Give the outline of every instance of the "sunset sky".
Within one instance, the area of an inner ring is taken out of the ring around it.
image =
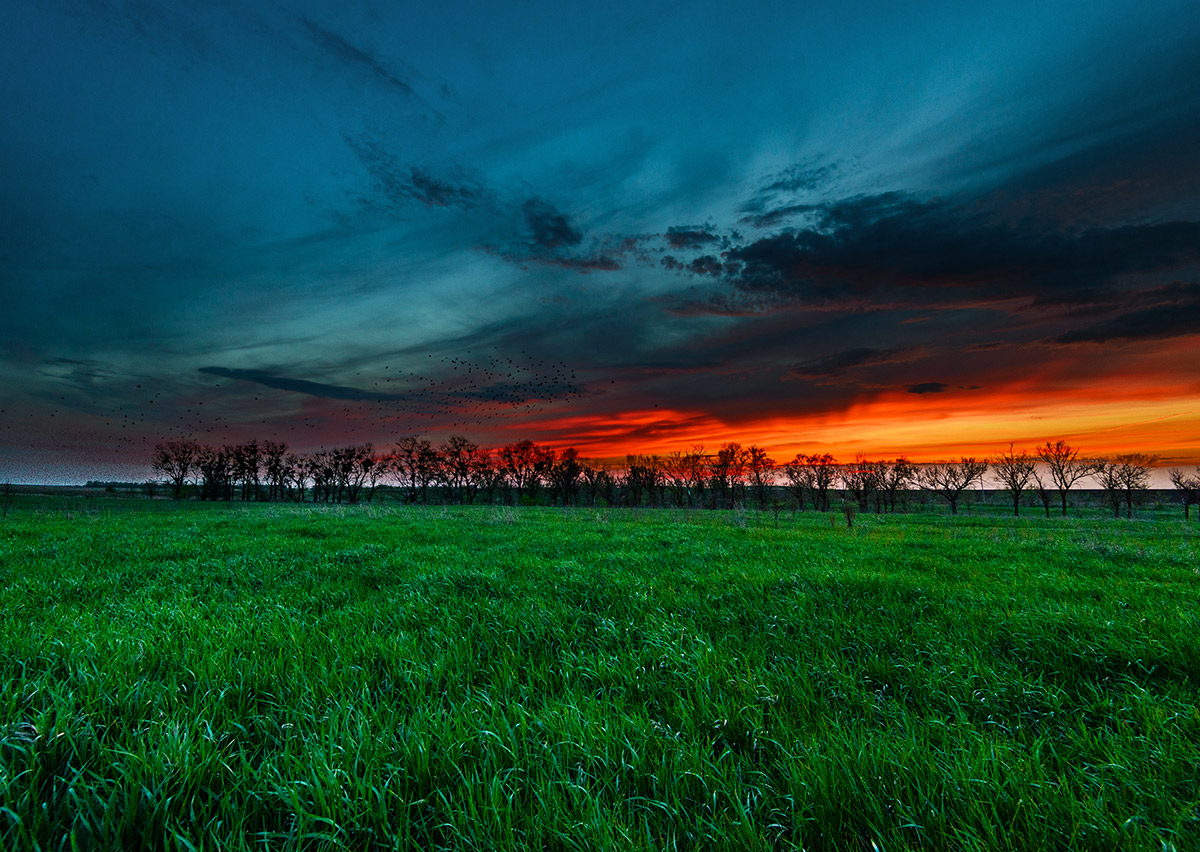
[[[147,477],[150,447],[165,437],[217,442],[273,437],[297,449],[462,433],[487,446],[527,437],[603,457],[741,442],[766,446],[781,463],[800,450],[928,460],[1065,438],[1091,452],[1150,450],[1172,465],[1200,462],[1200,8],[1195,0],[1136,2],[568,3],[15,0],[0,36],[0,481],[35,482]]]

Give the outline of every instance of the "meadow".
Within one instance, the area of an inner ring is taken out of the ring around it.
[[[851,529],[840,515],[481,507],[242,505],[22,498],[0,525],[0,849],[435,850],[1180,850],[1200,850],[1200,526],[1171,511],[1136,519],[913,515],[859,516]]]

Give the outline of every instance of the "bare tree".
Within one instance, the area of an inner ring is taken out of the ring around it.
[[[798,508],[803,512],[805,504],[805,499],[811,492],[810,468],[802,462],[803,454],[797,454],[793,459],[785,463],[782,468],[785,482],[785,487],[795,500]],[[818,507],[814,496],[814,508]]]
[[[195,442],[186,440],[161,442],[155,446],[152,461],[152,467],[155,472],[160,473],[170,482],[173,499],[180,499],[187,480],[194,468],[200,447]]]
[[[337,477],[336,465],[331,450],[320,449],[309,454],[305,459],[305,470],[307,474],[307,478],[312,484],[313,502],[333,502],[336,493]]]
[[[662,467],[667,485],[671,488],[674,502],[678,506],[691,506],[702,494],[705,477],[705,453],[702,445],[697,445],[688,451],[674,451],[662,460]]]
[[[260,449],[263,473],[267,482],[267,500],[272,501],[281,500],[286,492],[287,484],[290,474],[287,465],[288,456],[286,443],[268,440],[262,442]]]
[[[745,476],[747,468],[747,452],[738,442],[729,442],[722,445],[715,456],[709,460],[709,477],[716,498],[722,506],[731,508],[742,499],[745,483]]]
[[[1108,496],[1115,517],[1119,517],[1121,502],[1126,504],[1126,518],[1132,518],[1132,508],[1136,494],[1144,490],[1149,482],[1151,467],[1158,457],[1141,453],[1117,454],[1101,461],[1096,475]]]
[[[880,475],[877,463],[867,459],[864,453],[857,453],[853,462],[842,467],[841,472],[841,478],[844,489],[850,494],[858,505],[860,511],[866,511],[870,498],[878,489]]]
[[[232,463],[229,450],[223,446],[205,446],[198,449],[196,460],[196,466],[200,475],[200,500],[218,501],[231,499]]]
[[[429,484],[434,481],[438,472],[439,458],[430,441],[414,436],[406,436],[395,443],[390,463],[397,476],[400,486],[405,489],[405,501],[411,504],[425,498]]]
[[[914,480],[917,472],[915,467],[906,457],[902,456],[893,461],[877,463],[879,474],[879,488],[890,512],[895,513],[899,494],[907,488]]]
[[[1035,462],[1028,452],[1024,451],[1015,454],[1011,443],[1007,452],[1000,451],[992,458],[990,464],[997,478],[1009,492],[1013,500],[1014,516],[1018,516],[1021,496],[1028,488],[1034,472]]]
[[[260,449],[257,441],[251,440],[228,448],[231,468],[230,472],[231,482],[240,485],[241,494],[240,498],[243,502],[253,499],[257,499],[261,467]]]
[[[759,507],[762,511],[767,508],[768,489],[774,482],[772,474],[775,468],[775,462],[763,448],[752,445],[747,448],[746,463],[750,483],[758,500]]]
[[[1170,470],[1170,480],[1178,492],[1185,511],[1185,521],[1190,519],[1190,505],[1195,504],[1200,504],[1200,466],[1198,466],[1195,475],[1190,476],[1178,468]]]
[[[802,508],[805,493],[810,496],[814,510],[827,511],[830,507],[829,492],[840,473],[840,466],[835,458],[827,453],[819,455],[799,453],[783,467],[789,488]]]
[[[452,435],[437,449],[440,459],[441,475],[450,491],[451,499],[461,503],[469,502],[468,497],[473,498],[476,485],[473,474],[479,458],[480,450],[478,445],[463,435]]]
[[[503,485],[504,478],[496,459],[490,451],[480,449],[476,454],[471,464],[470,481],[468,487],[468,501],[473,502],[477,494],[482,490],[486,495],[486,501],[492,504],[495,500],[496,491]]]
[[[518,505],[526,495],[532,497],[541,483],[543,475],[548,472],[555,459],[555,454],[552,448],[541,447],[530,440],[526,439],[503,447],[499,452],[499,467],[508,483],[516,493],[516,501]]]
[[[309,487],[310,475],[307,460],[302,456],[288,453],[283,463],[283,474],[289,498],[297,502],[304,502],[306,493]]]
[[[1042,473],[1038,471],[1035,464],[1031,477],[1033,490],[1037,495],[1044,508],[1046,519],[1050,518],[1050,506],[1052,499],[1051,488],[1047,485]]]
[[[367,502],[371,502],[381,479],[388,472],[389,460],[376,454],[371,442],[361,446],[348,448],[352,461],[352,469],[351,480],[353,491],[351,502],[355,502],[364,497]]]
[[[981,479],[988,467],[987,462],[964,456],[957,462],[944,462],[927,465],[918,472],[917,482],[920,487],[945,499],[949,504],[953,515],[957,514],[959,500],[963,492],[974,483]]]
[[[575,501],[579,488],[580,479],[583,472],[583,465],[575,448],[570,447],[563,450],[549,468],[547,475],[555,502],[561,501],[563,506],[569,505]]]
[[[629,454],[626,458],[626,465],[622,482],[625,502],[632,506],[641,506],[647,504],[654,506],[660,504],[665,481],[660,458],[655,455],[639,455]]]
[[[1036,450],[1036,457],[1047,466],[1052,480],[1060,495],[1062,517],[1067,515],[1068,491],[1081,480],[1098,473],[1100,465],[1096,460],[1078,457],[1080,450],[1071,446],[1060,438],[1053,445],[1048,441]]]

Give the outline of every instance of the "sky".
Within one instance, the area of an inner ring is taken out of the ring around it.
[[[274,438],[298,450],[462,433],[488,447],[526,438],[602,458],[738,442],[766,447],[780,463],[800,451],[931,460],[1066,439],[1090,453],[1147,451],[1180,466],[1200,460],[1200,8],[1194,1],[815,3],[292,2],[288,0],[15,0],[0,36],[0,479],[23,483],[145,477],[154,443],[183,436],[211,444]]]

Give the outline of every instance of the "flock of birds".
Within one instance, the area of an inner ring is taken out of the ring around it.
[[[93,396],[87,405],[78,390],[71,401],[62,393],[49,415],[59,423],[76,425],[93,433],[115,455],[145,457],[156,442],[181,438],[219,444],[250,434],[263,439],[282,440],[303,446],[332,441],[350,443],[423,432],[471,431],[515,416],[533,416],[549,406],[580,399],[587,393],[574,371],[566,363],[520,351],[512,355],[467,351],[438,358],[428,354],[422,371],[411,364],[389,364],[356,372],[352,387],[301,382],[304,391],[255,386],[250,379],[221,376],[210,385],[187,384],[178,390],[144,377],[117,405],[107,408]],[[10,431],[21,426],[0,410],[0,421]],[[35,413],[24,427],[34,434],[41,430]],[[279,376],[283,382],[295,377]]]

